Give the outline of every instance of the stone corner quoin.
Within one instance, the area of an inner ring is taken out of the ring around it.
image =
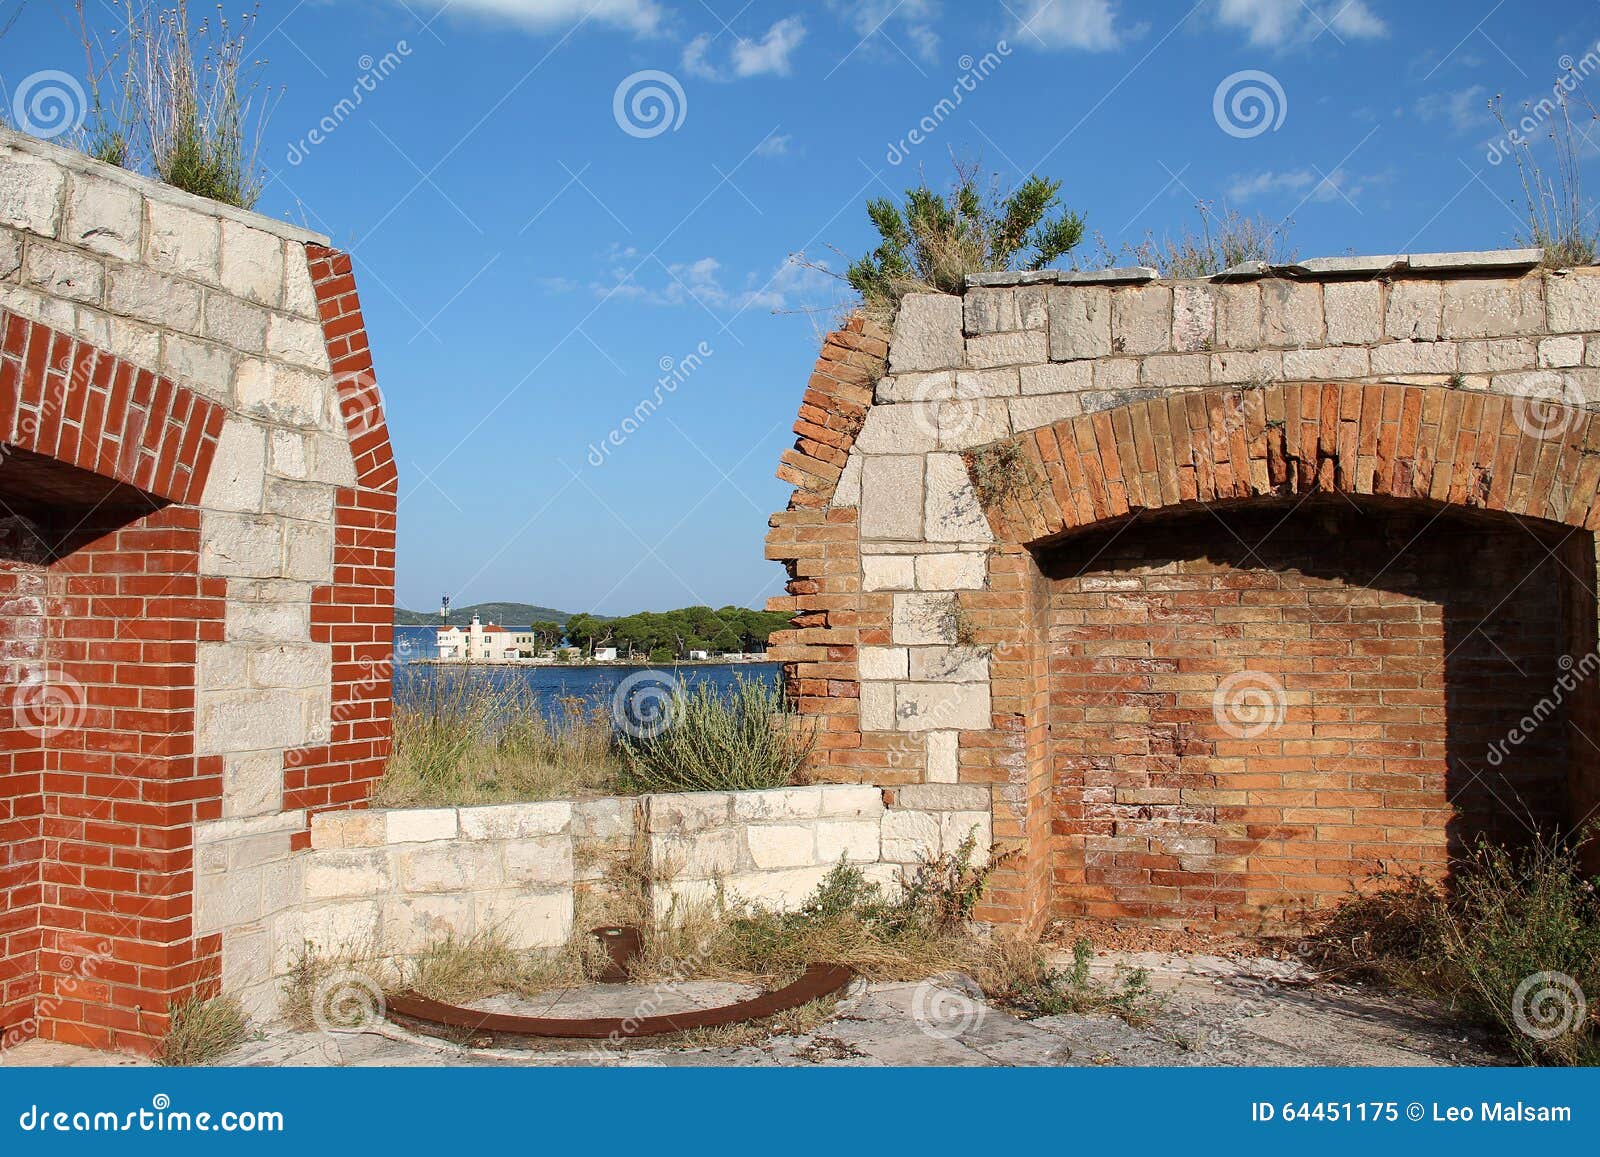
[[[814,773],[824,780],[880,786],[887,805],[884,827],[905,859],[951,851],[970,834],[1009,852],[980,915],[1027,928],[1064,913],[1260,925],[1320,907],[1407,839],[1425,851],[1399,857],[1429,868],[1443,855],[1450,780],[1443,731],[1424,738],[1405,807],[1360,798],[1331,771],[1323,790],[1296,792],[1288,758],[1271,772],[1282,791],[1229,791],[1221,782],[1266,783],[1228,737],[1197,733],[1213,724],[1212,687],[1227,672],[1207,668],[1185,688],[1152,681],[1164,644],[1120,637],[1122,614],[1144,621],[1192,581],[1083,576],[1069,596],[1050,564],[1086,532],[1128,526],[1129,541],[1154,548],[1138,521],[1148,512],[1280,509],[1333,492],[1404,511],[1473,508],[1573,539],[1592,588],[1600,442],[1600,269],[1542,270],[1536,249],[1315,259],[1284,266],[1252,264],[1203,280],[1163,280],[1152,269],[984,274],[970,278],[963,294],[910,294],[888,331],[858,315],[824,342],[777,474],[795,487],[787,509],[772,516],[766,553],[789,569],[788,593],[768,604],[793,618],[771,641],[796,705],[820,726]],[[1241,628],[1196,611],[1190,630],[1217,655]],[[1567,773],[1572,805],[1600,802],[1596,770],[1577,759]],[[1352,803],[1297,815],[1284,801],[1342,789]],[[1593,651],[1594,625],[1586,619],[1556,629]],[[1103,673],[1078,685],[1051,672],[1069,661]],[[1348,878],[1329,878],[1316,859],[1348,864]],[[1112,717],[1126,719],[1127,733],[1100,729]]]

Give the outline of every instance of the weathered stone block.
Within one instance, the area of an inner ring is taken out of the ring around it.
[[[195,334],[201,333],[201,291],[197,286],[139,266],[115,267],[108,273],[106,287],[107,308],[114,313],[121,314],[158,326]]]
[[[1374,374],[1407,374],[1452,373],[1457,370],[1457,346],[1450,342],[1392,342],[1371,349],[1371,369]]]
[[[897,790],[896,807],[926,812],[951,811],[988,811],[991,805],[990,788],[980,784],[958,784],[954,785],[907,785]]]
[[[820,788],[823,817],[855,817],[880,815],[884,809],[881,789],[871,785],[827,785]]]
[[[50,245],[34,241],[27,249],[23,270],[24,283],[33,286],[54,297],[89,304],[99,304],[104,292],[104,268],[98,260],[67,247]]]
[[[729,821],[731,810],[731,797],[726,793],[705,792],[652,795],[645,798],[646,832],[680,835],[707,831],[725,827]]]
[[[1555,333],[1600,330],[1600,278],[1587,271],[1573,271],[1563,275],[1547,277],[1546,289],[1548,328]]]
[[[1216,305],[1213,289],[1210,285],[1186,283],[1173,286],[1173,306],[1172,349],[1181,352],[1208,351],[1215,347]]]
[[[950,645],[956,643],[957,607],[954,595],[935,593],[910,593],[893,595],[892,639],[895,643],[915,645],[941,644]]]
[[[1324,305],[1328,343],[1335,345],[1371,345],[1381,341],[1383,332],[1382,285],[1369,281],[1330,283],[1324,286]]]
[[[883,860],[903,864],[913,864],[924,858],[930,858],[939,854],[941,846],[941,826],[938,814],[898,808],[887,811],[883,816],[881,830],[882,834],[881,851]]]
[[[1475,337],[1499,337],[1535,333],[1544,328],[1545,307],[1539,278],[1528,278],[1520,281],[1490,280],[1454,280],[1443,283],[1441,336],[1448,338]]]
[[[1313,283],[1300,283],[1274,279],[1261,282],[1262,318],[1262,337],[1265,345],[1303,348],[1324,344],[1324,329],[1322,285]]]
[[[1052,361],[1065,361],[1109,356],[1112,351],[1110,290],[1098,287],[1058,286],[1047,290],[1049,326],[1049,356]]]
[[[157,200],[147,201],[147,232],[145,242],[145,259],[152,268],[215,284],[219,276],[221,234],[219,219],[187,208]]]
[[[491,842],[470,842],[464,838],[448,842],[396,846],[393,851],[398,866],[401,888],[408,893],[450,893],[479,891],[499,887],[504,879],[499,845]]]
[[[1148,357],[1142,362],[1141,377],[1144,384],[1165,389],[1204,385],[1210,382],[1211,355],[1203,353],[1165,354]]]
[[[927,782],[945,784],[958,782],[959,731],[929,731],[926,736]]]
[[[1365,347],[1329,347],[1319,349],[1286,351],[1283,355],[1283,373],[1286,379],[1359,378],[1367,376],[1370,369],[1368,352]]]
[[[457,812],[455,808],[394,809],[383,813],[385,821],[385,840],[389,844],[417,843],[456,839],[458,832]]]
[[[896,685],[896,705],[897,727],[900,731],[954,730],[987,730],[993,726],[989,684],[983,682],[942,684],[928,683],[905,683]]]
[[[890,373],[954,368],[963,364],[962,301],[959,297],[942,294],[909,294],[901,303],[893,330],[889,359]]]
[[[1173,294],[1170,286],[1158,284],[1115,290],[1112,295],[1112,348],[1116,353],[1139,355],[1163,352],[1170,349],[1173,324]]]
[[[937,403],[915,402],[873,407],[869,412],[854,446],[866,455],[901,455],[925,453],[936,448],[938,437]]]
[[[1442,293],[1440,284],[1434,281],[1402,280],[1390,285],[1385,321],[1385,333],[1390,339],[1431,342],[1440,338],[1442,308]]]
[[[562,946],[570,938],[573,921],[573,896],[570,890],[553,893],[521,893],[517,892],[479,893],[474,896],[474,925],[477,930],[497,930],[514,949],[525,949]]]
[[[0,224],[50,238],[58,237],[60,225],[60,210],[66,175],[60,167],[48,161],[11,148],[0,148]]]
[[[924,538],[931,542],[990,542],[993,537],[963,461],[957,454],[929,454],[926,461],[926,476],[927,482]]]
[[[1085,361],[1023,366],[1020,372],[1020,386],[1022,394],[1069,394],[1092,388],[1094,363]]]
[[[1258,282],[1221,284],[1215,287],[1215,299],[1217,314],[1217,344],[1220,349],[1255,350],[1262,345],[1261,304],[1261,289]]]
[[[895,730],[895,705],[893,684],[884,682],[871,682],[863,681],[860,686],[859,713],[861,730],[869,732],[885,732]],[[863,673],[861,678],[865,681],[868,677]]]
[[[744,828],[747,847],[751,861],[757,869],[764,870],[811,866],[817,863],[816,824],[757,824]]]
[[[916,583],[914,557],[902,555],[869,555],[862,556],[863,578],[863,591],[908,590],[915,588]]]
[[[1044,331],[1034,330],[973,336],[966,341],[965,361],[968,366],[979,369],[992,367],[1022,365],[1044,361],[1049,353]]]
[[[914,540],[921,536],[923,524],[923,459],[912,454],[883,457],[865,457],[862,464],[862,492],[860,502],[860,533],[863,538]]]
[[[821,789],[816,787],[794,787],[765,790],[736,792],[732,796],[734,821],[742,823],[765,823],[774,821],[807,819],[816,817],[821,812]]]
[[[223,220],[221,236],[220,278],[222,285],[235,295],[260,304],[275,307],[283,303],[283,288],[285,279],[284,244],[277,236],[230,220]],[[303,256],[304,247],[297,247]]]
[[[816,826],[816,857],[822,865],[834,865],[842,859],[852,863],[872,863],[879,860],[881,851],[881,822],[875,818],[862,820],[822,820]]]
[[[743,842],[741,830],[733,826],[687,834],[649,836],[650,865],[656,874],[683,879],[708,879],[727,876],[739,869]]]
[[[430,895],[388,898],[382,901],[380,911],[381,936],[383,947],[391,952],[402,955],[414,955],[448,937],[461,940],[474,932],[474,906],[472,894],[455,895]]]
[[[468,840],[521,839],[531,837],[566,833],[571,821],[572,803],[565,801],[541,802],[465,807],[458,810],[461,838]]]
[[[504,846],[505,881],[509,886],[542,889],[571,888],[574,878],[573,842],[564,834],[510,840]]]
[[[907,678],[909,671],[909,653],[906,647],[888,647],[869,646],[861,647],[858,653],[858,667],[861,680],[894,680]],[[892,693],[889,708],[892,712]]]
[[[125,261],[137,261],[139,256],[142,227],[142,199],[136,191],[112,181],[77,175],[72,178],[66,201],[66,217],[62,240],[90,251]]]
[[[982,648],[962,646],[952,647],[935,646],[912,648],[909,652],[910,680],[955,683],[987,682],[989,678],[989,656]]]
[[[1040,395],[1011,399],[1008,404],[1012,431],[1020,433],[1055,423],[1062,420],[1078,416],[1083,410],[1082,393]],[[1090,363],[1062,363],[1063,366],[1086,365]]]
[[[306,901],[313,903],[348,898],[369,897],[389,891],[394,885],[394,871],[387,852],[381,849],[346,850],[340,849],[312,853],[306,863],[304,881]]]

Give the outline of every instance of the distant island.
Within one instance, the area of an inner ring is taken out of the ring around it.
[[[527,625],[537,622],[553,622],[563,626],[579,613],[562,611],[547,607],[517,602],[484,602],[477,604],[452,608],[447,621],[448,625],[467,626],[475,614],[485,623]],[[442,622],[438,611],[427,612],[410,610],[396,607],[394,621],[396,626],[439,626]],[[589,615],[590,619],[605,620],[607,616]]]

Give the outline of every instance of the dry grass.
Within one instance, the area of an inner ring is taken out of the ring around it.
[[[1198,227],[1186,227],[1174,238],[1165,234],[1159,241],[1150,233],[1139,244],[1125,244],[1120,252],[1113,252],[1103,237],[1095,236],[1105,265],[1111,267],[1122,257],[1136,264],[1155,268],[1164,277],[1187,279],[1208,277],[1249,260],[1277,264],[1293,262],[1297,253],[1288,245],[1288,234],[1293,223],[1289,218],[1274,222],[1265,217],[1247,217],[1225,206],[1218,209],[1203,200],[1196,205],[1200,219]]]
[[[224,995],[208,999],[193,998],[171,1008],[169,1029],[160,1043],[155,1059],[163,1066],[195,1066],[207,1064],[245,1041],[248,1035],[248,1019],[236,998]]]
[[[1502,130],[1507,152],[1513,158],[1522,187],[1526,229],[1515,236],[1518,243],[1542,249],[1546,267],[1557,268],[1592,265],[1600,248],[1600,228],[1593,224],[1594,208],[1582,190],[1582,161],[1586,150],[1592,148],[1591,135],[1600,115],[1588,98],[1570,97],[1559,85],[1553,93],[1553,109],[1548,117],[1544,134],[1552,143],[1553,159],[1549,171],[1537,160],[1532,141],[1508,122],[1499,95],[1488,103],[1491,114]],[[1574,123],[1574,103],[1578,118],[1588,126],[1582,129]],[[1524,105],[1530,115],[1536,110]]]
[[[378,807],[409,807],[531,801],[618,793],[622,766],[613,742],[611,715],[600,705],[576,699],[563,700],[561,717],[547,721],[528,683],[479,668],[456,671],[440,670],[421,681],[395,706],[393,756],[372,800]]]
[[[624,764],[621,785],[633,793],[750,790],[783,787],[800,781],[802,769],[814,746],[817,730],[791,710],[779,688],[769,680],[739,677],[731,689],[718,689],[707,683],[674,694],[667,706],[662,729],[644,736],[624,735],[619,741]]]

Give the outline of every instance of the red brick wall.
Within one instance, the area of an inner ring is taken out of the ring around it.
[[[1056,828],[1055,895],[1061,914],[1138,918],[1172,925],[1274,928],[1343,899],[1375,872],[1442,871],[1447,855],[1478,835],[1513,844],[1566,820],[1566,732],[1561,720],[1535,730],[1496,766],[1489,751],[1555,685],[1568,642],[1562,616],[1564,572],[1543,536],[1523,526],[1333,500],[1323,503],[1152,520],[1110,533],[1089,533],[1040,557],[1050,579],[1048,653]]]

